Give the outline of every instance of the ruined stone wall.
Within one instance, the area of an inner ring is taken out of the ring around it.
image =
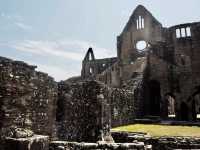
[[[72,141],[76,141],[95,142],[99,140],[109,140],[110,118],[110,108],[108,96],[108,88],[105,86],[95,81],[80,81],[82,82],[72,83],[63,82],[59,83],[58,94],[59,97],[58,102],[57,120],[58,122],[58,138]]]
[[[96,75],[101,73],[110,67],[115,63],[117,62],[117,58],[116,57],[110,58],[99,59],[95,59],[95,58],[92,48],[89,48],[83,61],[82,60],[82,64],[81,77],[84,79],[88,79],[88,78],[92,79],[96,79],[95,78]]]
[[[134,95],[133,91],[129,90],[114,88],[112,90],[111,88],[111,93],[110,97],[111,101],[111,113],[112,119],[111,123],[112,127],[129,124],[133,123],[136,116],[135,115],[135,110]]]
[[[151,150],[150,145],[146,145],[142,142],[138,142],[124,143],[84,143],[72,142],[58,141],[54,141],[50,143],[50,149],[53,150],[67,149],[68,150],[106,150],[104,149],[110,150],[114,150],[112,149],[119,150]]]
[[[200,148],[200,138],[196,137],[176,137],[170,136],[156,137],[152,137],[146,133],[142,133],[126,132],[112,132],[112,135],[115,141],[119,143],[128,143],[134,141],[140,142],[144,142],[145,145],[151,145],[151,149],[154,150],[171,150],[178,149],[182,150],[183,149],[188,150],[190,149],[195,150],[199,150]]]
[[[119,65],[117,61],[116,63],[115,63],[111,66],[109,67],[105,70],[99,74],[96,75],[96,80],[97,80],[104,83],[105,84],[111,87],[119,87],[121,83],[120,78],[120,72],[119,68],[118,64]]]
[[[174,26],[169,28],[165,34],[166,38],[166,42],[159,42],[151,46],[148,51],[149,51],[148,55],[149,61],[147,66],[148,72],[146,80],[147,90],[150,81],[154,80],[159,82],[160,88],[160,106],[161,112],[165,113],[166,116],[168,109],[167,111],[168,103],[167,105],[166,95],[171,95],[175,99],[175,103],[176,119],[183,120],[196,120],[196,116],[199,111],[197,107],[199,99],[196,99],[195,96],[198,90],[199,84],[200,86],[199,69],[200,63],[198,58],[200,57],[199,48],[200,39],[195,32],[199,32],[198,25],[199,27],[199,23],[191,23]],[[150,92],[146,92],[146,98],[142,101],[146,102],[146,110],[151,109],[149,106],[150,98]]]
[[[35,133],[53,136],[54,132],[55,120],[56,109],[57,93],[57,83],[50,77],[47,74],[35,71],[36,66],[31,66],[23,62],[18,61],[14,61],[6,58],[0,57],[0,103],[1,103],[0,107],[0,111],[1,117],[0,119],[2,132],[4,133],[7,128],[13,126],[32,129]]]
[[[152,15],[148,10],[142,6],[139,5],[134,11],[120,36],[118,36],[117,46],[118,50],[118,57],[123,64],[126,65],[130,64],[133,61],[138,57],[140,57],[145,54],[143,54],[139,52],[136,46],[138,41],[144,40],[147,44],[147,45],[156,43],[158,41],[164,41],[163,30],[162,26]]]
[[[200,109],[199,104],[200,98],[198,98],[200,83],[200,37],[200,22],[196,22],[177,25],[168,28],[162,27],[162,24],[143,6],[139,5],[134,11],[122,32],[117,38],[117,63],[112,64],[101,73],[94,71],[93,79],[98,80],[112,87],[124,88],[129,81],[134,82],[137,80],[143,84],[136,93],[134,101],[136,102],[136,108],[138,113],[137,117],[152,116],[158,116],[169,119],[190,120],[197,121],[197,114],[200,114]],[[169,107],[174,109],[176,118],[168,118]],[[146,42],[144,49],[139,49],[137,45],[141,41]],[[173,100],[174,106],[169,106],[169,95]],[[95,61],[91,61],[91,65],[95,65]],[[133,90],[138,89],[134,87]],[[140,95],[138,100],[138,95]]]

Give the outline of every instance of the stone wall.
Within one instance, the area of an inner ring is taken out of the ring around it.
[[[134,98],[134,94],[131,90],[127,90],[123,89],[113,88],[112,90],[111,88],[111,93],[110,97],[111,101],[111,113],[112,119],[111,123],[112,127],[128,124],[134,123],[133,122],[135,118],[135,109]]]
[[[182,149],[186,149],[199,150],[200,148],[200,138],[190,137],[174,137],[170,136],[156,137],[152,137],[145,133],[123,132],[112,132],[112,136],[116,142],[127,143],[129,143],[133,141],[138,142],[144,142],[145,145],[150,145],[152,146],[152,150],[165,150]]]
[[[84,60],[83,58],[82,64],[81,77],[85,79],[86,78],[90,78],[90,79],[95,77],[96,75],[101,73],[107,69],[115,63],[117,62],[117,58],[116,57],[100,59],[95,59],[94,52],[93,54],[93,49],[91,48],[89,48],[86,54]]]
[[[50,149],[53,150],[65,150],[63,149],[72,150],[106,150],[104,149],[110,150],[114,150],[112,149],[119,150],[151,150],[150,146],[148,145],[146,145],[142,142],[123,143],[86,143],[70,142],[58,141],[54,141],[50,143]]]
[[[6,137],[5,142],[4,146],[6,148],[2,150],[49,150],[49,138],[48,136],[34,135],[33,137],[25,138],[7,138]]]
[[[109,92],[107,87],[95,81],[79,81],[81,82],[74,83],[60,82],[58,88],[58,97],[59,95],[58,104],[57,118],[58,124],[58,138],[72,141],[76,141],[95,142],[99,140],[113,140],[109,139],[110,119],[110,105],[108,97]]]
[[[54,136],[55,121],[57,94],[57,83],[50,77],[47,74],[35,71],[36,66],[31,66],[23,62],[18,61],[14,61],[6,58],[0,57],[0,110],[1,118],[0,118],[2,133],[6,132],[6,129],[12,126],[15,126],[23,128],[28,128],[34,131],[35,133],[47,135]]]
[[[136,80],[141,81],[141,78],[137,78],[142,76],[142,87],[134,88],[137,90],[134,101],[136,102],[137,118],[155,116],[160,117],[163,119],[193,121],[199,120],[200,108],[200,97],[199,99],[200,91],[200,68],[199,70],[200,62],[200,22],[195,22],[176,25],[168,28],[162,26],[162,24],[143,6],[139,5],[133,12],[122,32],[117,38],[117,58],[95,60],[93,51],[89,49],[83,62],[82,71],[87,70],[89,73],[89,67],[94,68],[91,74],[93,79],[100,81],[111,87],[122,88],[123,90],[125,84],[131,80]],[[108,62],[109,65],[99,72],[96,64],[104,65],[100,62],[106,63],[104,61]],[[139,42],[143,42],[143,48],[138,46]],[[89,61],[89,54],[94,57]],[[84,80],[89,76],[81,76]],[[173,113],[169,111],[173,109]]]

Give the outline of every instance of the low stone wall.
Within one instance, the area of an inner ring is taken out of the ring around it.
[[[99,140],[113,140],[109,137],[110,123],[110,108],[108,96],[109,92],[107,87],[95,81],[79,81],[81,82],[74,83],[60,82],[58,88],[58,98],[59,96],[58,103],[57,115],[58,129],[58,135],[59,139],[69,140],[70,141],[91,142],[95,142]]]
[[[128,142],[130,143],[134,141],[143,142],[146,144],[144,145],[152,145],[152,150],[164,150],[181,149],[186,149],[199,150],[200,148],[200,137],[166,137],[168,136],[162,137],[152,137],[145,133],[123,132],[112,132],[112,136],[115,141],[124,143]]]
[[[195,150],[199,150],[200,148],[200,138],[190,137],[160,137],[158,138],[154,138],[146,139],[143,141],[147,144],[152,144],[152,146],[153,150],[166,150],[179,149],[186,150],[190,149]]]
[[[22,128],[27,128],[33,130],[35,133],[47,135],[54,136],[55,116],[56,112],[57,90],[57,84],[54,79],[48,76],[47,74],[35,71],[36,66],[31,66],[23,62],[18,61],[14,61],[0,56],[0,126],[2,130],[1,134],[5,134],[4,133],[6,129],[12,126],[16,126]]]
[[[5,142],[4,147],[5,150],[49,150],[49,138],[48,136],[34,135],[33,137],[27,138],[6,138]]]
[[[117,150],[151,150],[151,146],[150,145],[146,145],[142,142],[124,143],[84,143],[70,142],[58,141],[54,141],[50,143],[50,150],[106,150],[104,149],[110,150],[108,149],[113,150],[113,149]]]

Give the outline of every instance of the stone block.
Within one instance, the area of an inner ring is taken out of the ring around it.
[[[6,138],[5,141],[5,150],[49,150],[49,138],[48,136],[36,135],[32,136],[34,137],[24,138]]]

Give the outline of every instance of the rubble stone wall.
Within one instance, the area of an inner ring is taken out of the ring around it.
[[[152,150],[163,150],[182,149],[186,149],[199,150],[200,148],[200,138],[198,137],[178,137],[171,136],[155,137],[151,137],[149,134],[145,133],[127,132],[112,132],[112,136],[117,143],[129,143],[133,141],[138,142],[144,142],[145,145],[151,145]]]
[[[77,150],[106,150],[104,149],[110,150],[114,150],[112,149],[119,150],[129,150],[127,149],[134,150],[151,150],[151,148],[147,148],[151,146],[147,145],[143,145],[145,144],[142,142],[123,143],[86,143],[70,142],[58,141],[54,141],[50,143],[50,149],[53,150],[58,150],[63,149],[72,150],[76,149]]]
[[[64,82],[59,83],[58,89],[58,97],[59,95],[58,104],[57,118],[58,124],[58,138],[72,141],[76,141],[95,142],[99,140],[110,140],[104,138],[109,138],[110,120],[110,108],[108,96],[109,93],[107,87],[95,81],[81,81],[73,84]]]
[[[114,127],[127,124],[133,123],[133,122],[135,118],[135,111],[134,98],[134,94],[131,90],[127,90],[115,88],[113,88],[112,90],[111,88],[111,93],[110,97],[111,101],[111,113],[112,119],[111,123],[112,127]]]
[[[32,130],[36,133],[40,134],[53,136],[54,133],[56,112],[57,90],[57,84],[54,79],[48,76],[47,74],[35,71],[36,66],[31,66],[23,62],[18,61],[14,61],[6,58],[0,57],[0,124],[3,133],[8,127],[15,126],[22,128],[28,128]]]

